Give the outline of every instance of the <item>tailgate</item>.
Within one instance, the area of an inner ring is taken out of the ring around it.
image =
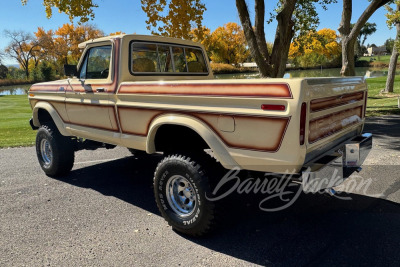
[[[306,162],[314,159],[323,153],[343,142],[361,134],[364,122],[367,93],[367,86],[364,77],[353,77],[349,78],[324,78],[306,79],[307,85],[306,95],[305,99],[308,105],[308,122],[307,151]]]

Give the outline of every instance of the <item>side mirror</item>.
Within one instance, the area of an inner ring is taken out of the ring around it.
[[[77,77],[78,75],[77,69],[77,65],[64,65],[64,72],[67,77]]]

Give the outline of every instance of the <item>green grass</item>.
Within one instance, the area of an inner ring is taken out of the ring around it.
[[[0,148],[8,147],[27,146],[34,145],[36,131],[32,130],[29,125],[29,120],[32,116],[32,112],[26,95],[8,96],[10,95],[0,96]],[[394,94],[380,94],[381,90],[385,88],[386,77],[373,78],[367,79],[369,91],[367,109],[367,117],[395,114],[400,115],[400,110],[397,106],[397,98],[400,94],[400,76],[396,76]]]
[[[400,110],[398,107],[398,101],[397,97],[400,96],[400,76],[396,76],[394,86],[394,93],[388,94],[382,94],[381,91],[385,88],[386,82],[386,77],[382,77],[374,78],[367,79],[368,89],[367,116],[369,117],[385,115],[394,114],[400,114]]]
[[[371,58],[376,59],[372,62],[381,63],[389,64],[390,59],[391,55],[383,55],[381,56],[364,57],[360,57],[359,60],[371,61],[370,60]]]
[[[30,146],[34,144],[35,137],[36,131],[32,130],[29,124],[29,120],[32,116],[32,112],[28,100],[27,95],[7,96],[0,96],[0,148],[8,147],[25,146]]]

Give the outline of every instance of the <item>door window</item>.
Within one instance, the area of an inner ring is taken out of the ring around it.
[[[79,77],[82,79],[108,79],[109,74],[111,55],[112,48],[110,44],[109,46],[103,46],[90,48],[90,49],[87,53],[81,68]]]

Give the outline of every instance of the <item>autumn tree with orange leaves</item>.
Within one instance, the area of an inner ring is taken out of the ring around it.
[[[199,34],[201,37],[203,28],[202,26],[203,14],[206,9],[205,5],[203,4],[201,0],[141,0],[142,9],[146,14],[148,18],[145,22],[148,24],[147,29],[151,31],[152,34],[178,38],[189,39],[191,28],[195,28],[199,29]]]
[[[294,39],[290,46],[289,53],[289,59],[298,67],[314,67],[323,64],[340,64],[341,46],[338,41],[338,37],[335,30],[325,28],[315,32],[310,32],[307,34]]]
[[[64,62],[64,64],[68,64],[71,62],[76,63],[79,59],[81,55],[81,51],[78,46],[79,44],[88,40],[98,38],[104,36],[104,34],[101,30],[90,24],[86,24],[77,26],[76,27],[72,24],[65,24],[56,30],[54,40],[54,45],[57,49],[56,56]]]
[[[222,27],[218,27],[211,35],[210,40],[210,56],[212,61],[216,63],[222,63],[238,65],[239,63],[243,63],[249,56],[249,52],[246,47],[246,41],[243,30],[241,26],[233,22],[229,22]]]

